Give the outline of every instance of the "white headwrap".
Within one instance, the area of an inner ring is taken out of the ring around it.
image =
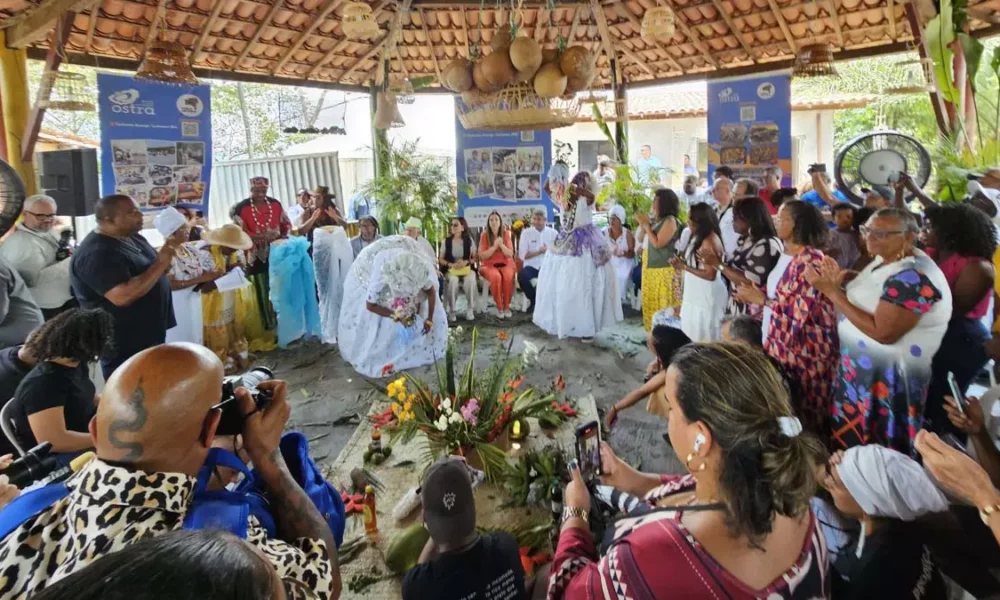
[[[877,445],[851,447],[844,454],[837,471],[846,489],[858,503],[867,515],[893,518],[905,521],[912,521],[927,513],[942,512],[948,509],[948,502],[919,464],[902,453]]]
[[[626,213],[624,208],[620,205],[615,205],[608,211],[609,223],[611,217],[618,217],[618,218],[624,227],[626,224]]]
[[[390,289],[394,296],[407,298],[414,297],[427,286],[428,278],[428,263],[419,255],[409,252],[403,252],[389,260],[384,266],[382,272],[383,279]]]

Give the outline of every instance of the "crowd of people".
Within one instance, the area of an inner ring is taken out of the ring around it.
[[[810,192],[781,187],[781,169],[769,168],[760,183],[717,168],[710,190],[698,190],[697,174],[687,174],[682,192],[653,188],[649,213],[630,215],[612,199],[604,231],[593,223],[600,184],[614,175],[603,165],[596,174],[552,169],[545,188],[559,206],[558,231],[539,209],[518,236],[495,211],[476,236],[465,219],[455,215],[436,250],[418,217],[403,222],[400,235],[381,235],[377,219],[362,214],[353,238],[329,189],[301,190],[290,208],[270,196],[267,178],[252,178],[250,197],[232,207],[232,223],[209,229],[194,207],[184,207],[157,250],[140,234],[144,216],[129,196],[109,195],[96,204],[97,227],[72,249],[53,230],[55,203],[43,195],[27,199],[23,221],[0,246],[0,394],[5,422],[0,454],[18,454],[47,441],[59,466],[71,465],[85,451],[96,455],[45,504],[27,511],[10,482],[0,475],[0,504],[17,509],[0,513],[0,598],[182,597],[337,598],[341,591],[337,531],[279,447],[290,411],[285,382],[273,380],[258,386],[272,400],[261,408],[244,388],[224,396],[223,375],[247,367],[252,353],[275,347],[291,330],[319,335],[362,375],[376,379],[442,359],[449,329],[465,296],[465,319],[473,320],[489,294],[497,320],[508,319],[519,287],[535,325],[552,336],[588,341],[623,318],[623,305],[640,305],[652,360],[640,388],[628,393],[602,416],[610,430],[635,403],[666,421],[663,438],[688,472],[679,476],[642,473],[601,442],[601,483],[628,497],[612,526],[595,529],[600,496],[571,464],[551,567],[530,577],[510,533],[479,534],[469,471],[460,459],[443,459],[424,473],[420,494],[429,542],[402,584],[403,598],[598,598],[615,594],[636,598],[946,598],[957,588],[982,598],[999,594],[1000,455],[989,425],[992,409],[966,393],[1000,349],[993,340],[1000,201],[1000,169],[971,181],[965,203],[937,204],[902,173],[894,189],[875,186],[854,206],[822,169],[810,169]],[[203,502],[238,488],[246,460],[271,517],[236,511],[236,528],[201,529]],[[99,363],[107,384],[98,395],[89,371]],[[222,423],[236,410],[236,431]]]

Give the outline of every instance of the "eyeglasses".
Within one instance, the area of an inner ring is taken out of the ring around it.
[[[24,211],[25,213],[33,216],[39,219],[53,219],[57,217],[56,213],[37,213],[29,211]]]
[[[864,236],[882,240],[887,239],[893,235],[896,235],[906,233],[906,230],[881,230],[875,229],[865,226],[860,226],[860,233]]]

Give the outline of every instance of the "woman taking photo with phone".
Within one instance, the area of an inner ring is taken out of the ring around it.
[[[614,455],[607,444],[602,444],[602,483],[646,500],[640,509],[620,519],[605,531],[603,556],[599,555],[588,525],[591,497],[578,469],[572,469],[572,479],[565,491],[561,533],[550,576],[548,600],[605,598],[607,590],[628,590],[634,598],[812,599],[829,597],[826,548],[808,503],[816,488],[816,466],[825,455],[821,443],[803,430],[794,414],[781,377],[764,354],[744,344],[691,344],[678,351],[666,373],[665,395],[669,406],[668,431],[670,443],[690,473],[685,475],[642,474]]]

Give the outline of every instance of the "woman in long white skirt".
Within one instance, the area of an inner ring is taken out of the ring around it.
[[[605,233],[612,246],[612,254],[611,263],[615,272],[619,296],[623,304],[625,303],[627,286],[635,264],[635,241],[631,231],[625,227],[626,215],[624,207],[617,205],[608,210],[609,223]]]
[[[438,299],[438,282],[435,267],[415,240],[404,236],[390,236],[376,241],[362,250],[351,267],[346,281],[338,328],[339,347],[342,355],[360,374],[370,377],[384,377],[400,371],[431,364],[444,356],[447,338],[447,316]]]
[[[350,267],[354,260],[354,255],[351,243],[342,227],[334,226],[327,226],[313,230],[313,258],[319,301],[319,308],[322,330],[322,339],[324,343],[332,344],[337,342],[337,334],[345,284]]]
[[[592,176],[582,171],[574,177],[568,191],[569,199],[564,206],[561,230],[552,247],[545,256],[538,278],[536,304],[532,322],[553,336],[582,338],[587,343],[603,328],[623,319],[623,313],[614,269],[610,262],[611,248],[607,240],[592,222],[592,208],[595,198],[592,188]],[[550,180],[546,185],[552,198],[562,198],[559,187]]]
[[[691,232],[691,240],[686,249],[684,257],[674,257],[674,267],[684,272],[683,298],[680,312],[681,330],[694,342],[718,341],[721,336],[721,325],[728,299],[728,292],[721,274],[717,269],[706,264],[699,258],[698,253],[713,252],[722,256],[723,249],[718,221],[713,208],[705,202],[690,208],[688,225]]]

